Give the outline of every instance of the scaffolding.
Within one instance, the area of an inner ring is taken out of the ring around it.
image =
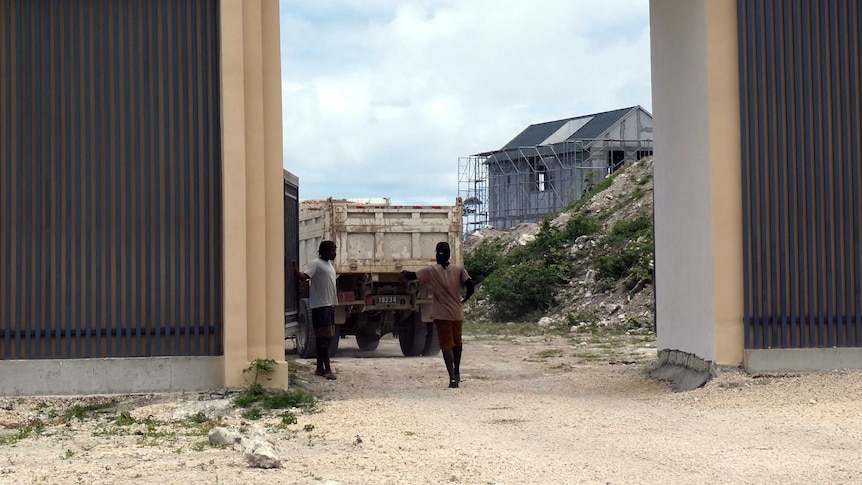
[[[487,190],[488,174],[487,157],[480,155],[473,155],[465,157],[459,157],[458,182],[458,194],[464,204],[464,213],[463,220],[465,236],[477,230],[487,227],[488,221],[487,201],[488,197]]]
[[[558,212],[581,197],[585,192],[628,162],[635,161],[652,154],[652,140],[594,139],[579,139],[551,144],[516,148],[478,154],[459,158],[459,195],[465,203],[464,230],[465,235],[489,226],[503,230],[508,230],[523,222],[536,222],[545,214]]]

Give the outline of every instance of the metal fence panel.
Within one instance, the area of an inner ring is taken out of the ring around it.
[[[738,0],[742,141],[745,322],[745,347],[750,349],[848,347],[862,347],[862,263],[860,259],[860,164],[862,160],[859,144],[862,112],[860,42],[862,7],[854,0]]]
[[[218,2],[211,0],[124,2],[0,0],[0,253],[0,359],[25,359],[194,355],[222,354],[221,179],[218,43]]]

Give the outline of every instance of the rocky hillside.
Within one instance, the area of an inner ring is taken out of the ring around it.
[[[557,280],[552,303],[525,318],[537,320],[540,326],[622,326],[631,329],[653,330],[654,321],[653,248],[653,159],[647,158],[628,165],[594,188],[589,194],[560,213],[548,217],[545,232],[575,235],[579,233],[565,229],[573,227],[572,220],[578,219],[576,226],[594,226],[592,233],[567,240],[563,237],[549,238],[560,242],[560,247],[548,249],[548,244],[536,244],[537,238],[542,239],[543,223],[522,224],[508,231],[499,231],[489,227],[470,234],[464,244],[465,262],[467,266],[490,247],[499,248],[501,260],[511,266],[511,262],[504,259],[514,251],[561,252],[565,258],[555,257],[549,266],[558,266],[563,277]],[[480,284],[475,301],[466,308],[467,318],[482,321],[500,321],[500,312],[495,312],[494,295]],[[489,276],[485,283],[491,284],[493,277]]]

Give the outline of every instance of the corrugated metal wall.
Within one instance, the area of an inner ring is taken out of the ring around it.
[[[742,141],[746,336],[746,349],[781,348],[862,347],[862,259],[860,253],[862,202],[860,173],[862,128],[862,68],[860,61],[862,8],[856,0],[738,0]]]
[[[222,354],[221,185],[218,44],[218,3],[214,0],[105,1],[83,0],[0,0],[0,259],[0,358],[16,359],[189,355],[218,355]]]

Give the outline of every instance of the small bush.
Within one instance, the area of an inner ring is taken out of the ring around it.
[[[243,412],[241,415],[243,418],[251,420],[258,420],[263,416],[260,410],[256,408],[250,408]]]
[[[280,416],[282,417],[281,424],[285,426],[298,423],[296,415],[290,411],[286,411]]]
[[[134,424],[136,422],[134,418],[129,413],[124,411],[117,416],[115,422],[117,426],[126,426]]]
[[[618,252],[596,256],[595,262],[596,268],[600,277],[599,280],[610,280],[617,281],[628,275],[631,268],[638,263],[640,256],[638,252],[626,249]],[[607,281],[603,283],[607,285]]]
[[[234,400],[235,404],[240,407],[247,408],[257,402],[261,401],[266,394],[266,390],[258,382],[250,385],[247,389],[237,396]]]
[[[501,241],[497,240],[485,240],[480,243],[469,255],[465,255],[464,262],[464,267],[475,283],[479,283],[498,268],[501,262],[503,245]]]
[[[653,229],[653,222],[652,217],[648,214],[641,214],[634,219],[622,220],[616,222],[611,229],[610,234],[613,238],[613,241],[621,241],[634,240],[642,236],[651,236]]]
[[[603,292],[613,290],[616,288],[616,284],[617,280],[612,277],[605,277],[600,279],[596,283],[596,289]]]
[[[289,391],[280,390],[268,393],[262,401],[262,405],[268,409],[280,409],[296,407],[309,407],[315,405],[315,400],[313,396],[301,390]]]
[[[565,229],[565,238],[570,241],[573,241],[582,236],[596,234],[601,228],[601,224],[591,217],[583,215],[578,215],[578,216],[571,218],[568,222]]]
[[[556,303],[555,298],[557,287],[562,281],[553,268],[532,264],[522,264],[502,268],[487,278],[484,284],[488,297],[494,308],[493,312],[496,319],[503,320],[516,320],[525,316],[546,310]]]
[[[527,244],[512,251],[503,259],[501,266],[507,266],[523,264],[539,264],[544,266],[567,265],[570,258],[565,248],[566,243],[575,239],[569,237],[567,231],[562,231],[550,225],[550,219],[546,217],[541,221],[540,229],[536,235],[535,239]]]
[[[614,224],[606,241],[604,253],[596,257],[594,263],[598,272],[597,289],[610,289],[611,280],[615,283],[622,280],[624,288],[631,292],[638,292],[647,284],[652,283],[654,270],[652,262],[654,247],[653,224],[652,217],[648,214],[642,214],[635,218],[628,220],[621,220]]]
[[[569,326],[581,325],[581,323],[590,324],[595,323],[596,319],[594,314],[587,312],[582,311],[574,314],[569,313],[566,317],[566,321]]]

